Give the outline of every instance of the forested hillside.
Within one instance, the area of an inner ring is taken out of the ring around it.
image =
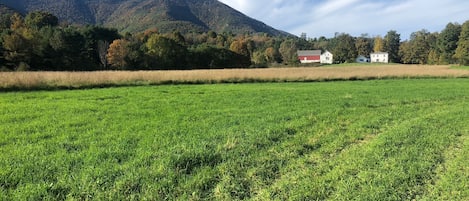
[[[236,34],[245,33],[256,33],[260,32],[272,35],[289,35],[288,33],[277,30],[261,22],[248,17],[243,14],[216,0],[102,0],[98,1],[88,0],[0,0],[0,2],[8,6],[17,10],[23,14],[34,11],[46,11],[53,14],[58,17],[60,21],[73,24],[90,24],[116,28],[122,32],[132,32],[132,33],[144,31],[150,28],[157,28],[159,32],[166,33],[171,32],[176,29],[181,32],[188,32],[192,31],[203,32],[211,30],[222,33],[227,32]]]
[[[469,65],[469,20],[462,25],[455,23],[449,23],[445,29],[440,32],[431,33],[425,30],[415,31],[408,40],[402,41],[398,32],[391,30],[383,37],[371,37],[364,35],[357,37],[344,33],[338,34],[332,38],[316,38],[281,36],[274,36],[263,33],[243,34],[210,31],[204,32],[181,32],[177,30],[165,33],[155,28],[136,33],[122,33],[116,29],[93,25],[79,26],[60,24],[57,17],[47,12],[31,12],[25,16],[14,14],[10,12],[0,13],[0,71],[22,71],[26,70],[43,71],[137,70],[161,70],[265,67],[276,66],[298,66],[297,50],[308,50],[312,49],[327,50],[334,54],[334,63],[341,63],[354,62],[358,55],[368,55],[372,52],[388,52],[391,63],[418,64],[454,64]]]

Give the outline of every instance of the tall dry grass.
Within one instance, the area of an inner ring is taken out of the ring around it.
[[[450,66],[408,65],[380,65],[376,66],[368,65],[362,66],[328,67],[304,68],[278,68],[256,69],[234,69],[212,70],[170,71],[108,71],[86,72],[0,72],[0,89],[6,90],[25,89],[46,89],[69,88],[77,88],[107,86],[130,85],[160,84],[167,83],[209,83],[232,82],[249,82],[276,81],[280,82],[287,81],[311,81],[334,80],[371,79],[423,77],[469,77],[469,71],[463,70],[451,69]]]

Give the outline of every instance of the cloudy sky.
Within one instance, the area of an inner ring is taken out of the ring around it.
[[[273,27],[299,36],[303,31],[309,37],[318,37],[320,36],[333,37],[335,32],[348,33],[354,36],[359,36],[362,34],[369,34],[370,36],[385,35],[390,30],[395,30],[401,34],[401,39],[407,39],[410,35],[413,32],[425,29],[431,32],[440,32],[450,22],[456,22],[461,24],[469,19],[469,1],[465,0],[218,0],[238,10],[251,17],[264,22]]]

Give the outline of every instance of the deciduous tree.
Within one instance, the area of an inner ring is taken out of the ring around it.
[[[41,28],[45,26],[57,26],[58,24],[58,18],[55,16],[47,12],[39,11],[34,11],[36,12],[32,12],[27,15],[26,16],[24,20],[26,25],[29,27],[36,28],[40,29]]]
[[[129,43],[127,40],[123,39],[118,39],[113,41],[110,45],[108,50],[107,57],[108,63],[116,69],[120,69],[121,70],[126,69],[128,57],[129,49],[128,47]]]
[[[29,51],[29,41],[20,34],[15,32],[12,33],[3,37],[4,57],[7,62],[7,65],[11,67],[12,69],[16,69],[21,62],[25,63],[30,61],[30,57],[31,55]]]
[[[405,64],[412,64],[417,63],[415,55],[415,52],[411,43],[412,42],[407,41],[403,41],[400,46],[399,55],[401,59],[401,62]]]
[[[344,33],[336,35],[336,36],[331,42],[332,46],[331,51],[334,55],[334,62],[342,63],[347,62],[354,62],[357,56],[357,53],[355,43],[355,38],[348,34]]]
[[[458,46],[455,52],[454,58],[456,58],[459,64],[462,65],[469,65],[469,21],[466,21],[462,26],[461,32],[459,37]]]
[[[439,62],[440,64],[444,64],[455,63],[456,61],[453,57],[458,46],[459,37],[461,33],[461,25],[457,24],[449,23],[445,28],[439,35],[437,40],[437,44],[438,52],[440,56],[439,58]]]
[[[270,47],[266,49],[264,54],[266,58],[267,63],[280,63],[281,61],[281,56],[279,52],[276,48]]]
[[[104,70],[107,70],[108,63],[107,60],[107,55],[110,43],[109,41],[105,40],[99,40],[97,43],[97,50],[99,58],[101,64],[104,68]]]
[[[282,57],[283,63],[288,64],[292,64],[299,63],[297,55],[297,51],[298,49],[296,44],[294,40],[292,39],[285,39],[280,45],[279,52]]]
[[[147,49],[147,55],[150,56],[150,64],[157,69],[173,69],[177,68],[181,69],[188,68],[187,61],[186,62],[187,54],[187,48],[181,45],[177,42],[171,39],[165,37],[158,34],[152,34],[149,38],[145,45]]]
[[[431,33],[424,29],[423,30],[412,33],[409,41],[407,41],[401,45],[400,51],[400,55],[403,63],[414,64],[427,64],[430,52],[435,48],[437,35]]]
[[[376,52],[381,52],[385,51],[384,46],[385,48],[384,40],[381,36],[377,36],[374,38],[374,42],[373,51]]]
[[[356,40],[355,46],[357,51],[357,54],[360,55],[367,57],[369,57],[373,49],[372,48],[372,41],[371,39],[364,36],[360,36],[362,37],[358,37]]]
[[[230,50],[236,53],[243,55],[247,57],[250,57],[250,52],[248,48],[248,44],[247,41],[242,38],[240,38],[233,41],[230,46]]]
[[[400,34],[393,30],[390,30],[386,35],[384,39],[384,51],[389,53],[389,62],[391,62],[396,63],[400,61],[399,55],[400,39]]]
[[[11,27],[10,25],[11,30],[15,31],[19,29],[24,27],[24,20],[22,16],[20,14],[16,13],[12,15],[10,19],[11,23]]]

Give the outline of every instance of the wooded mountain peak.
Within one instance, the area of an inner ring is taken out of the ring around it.
[[[212,30],[218,32],[229,32],[234,34],[251,33],[265,33],[275,36],[283,36],[290,35],[289,33],[275,29],[259,21],[249,17],[234,9],[216,0],[0,0],[0,4],[3,4],[24,14],[33,11],[46,11],[57,16],[61,22],[76,24],[88,24],[101,25],[116,28],[120,31],[125,32],[140,32],[149,29],[155,28],[161,32],[170,32],[175,30],[183,32],[194,31],[205,31]]]

